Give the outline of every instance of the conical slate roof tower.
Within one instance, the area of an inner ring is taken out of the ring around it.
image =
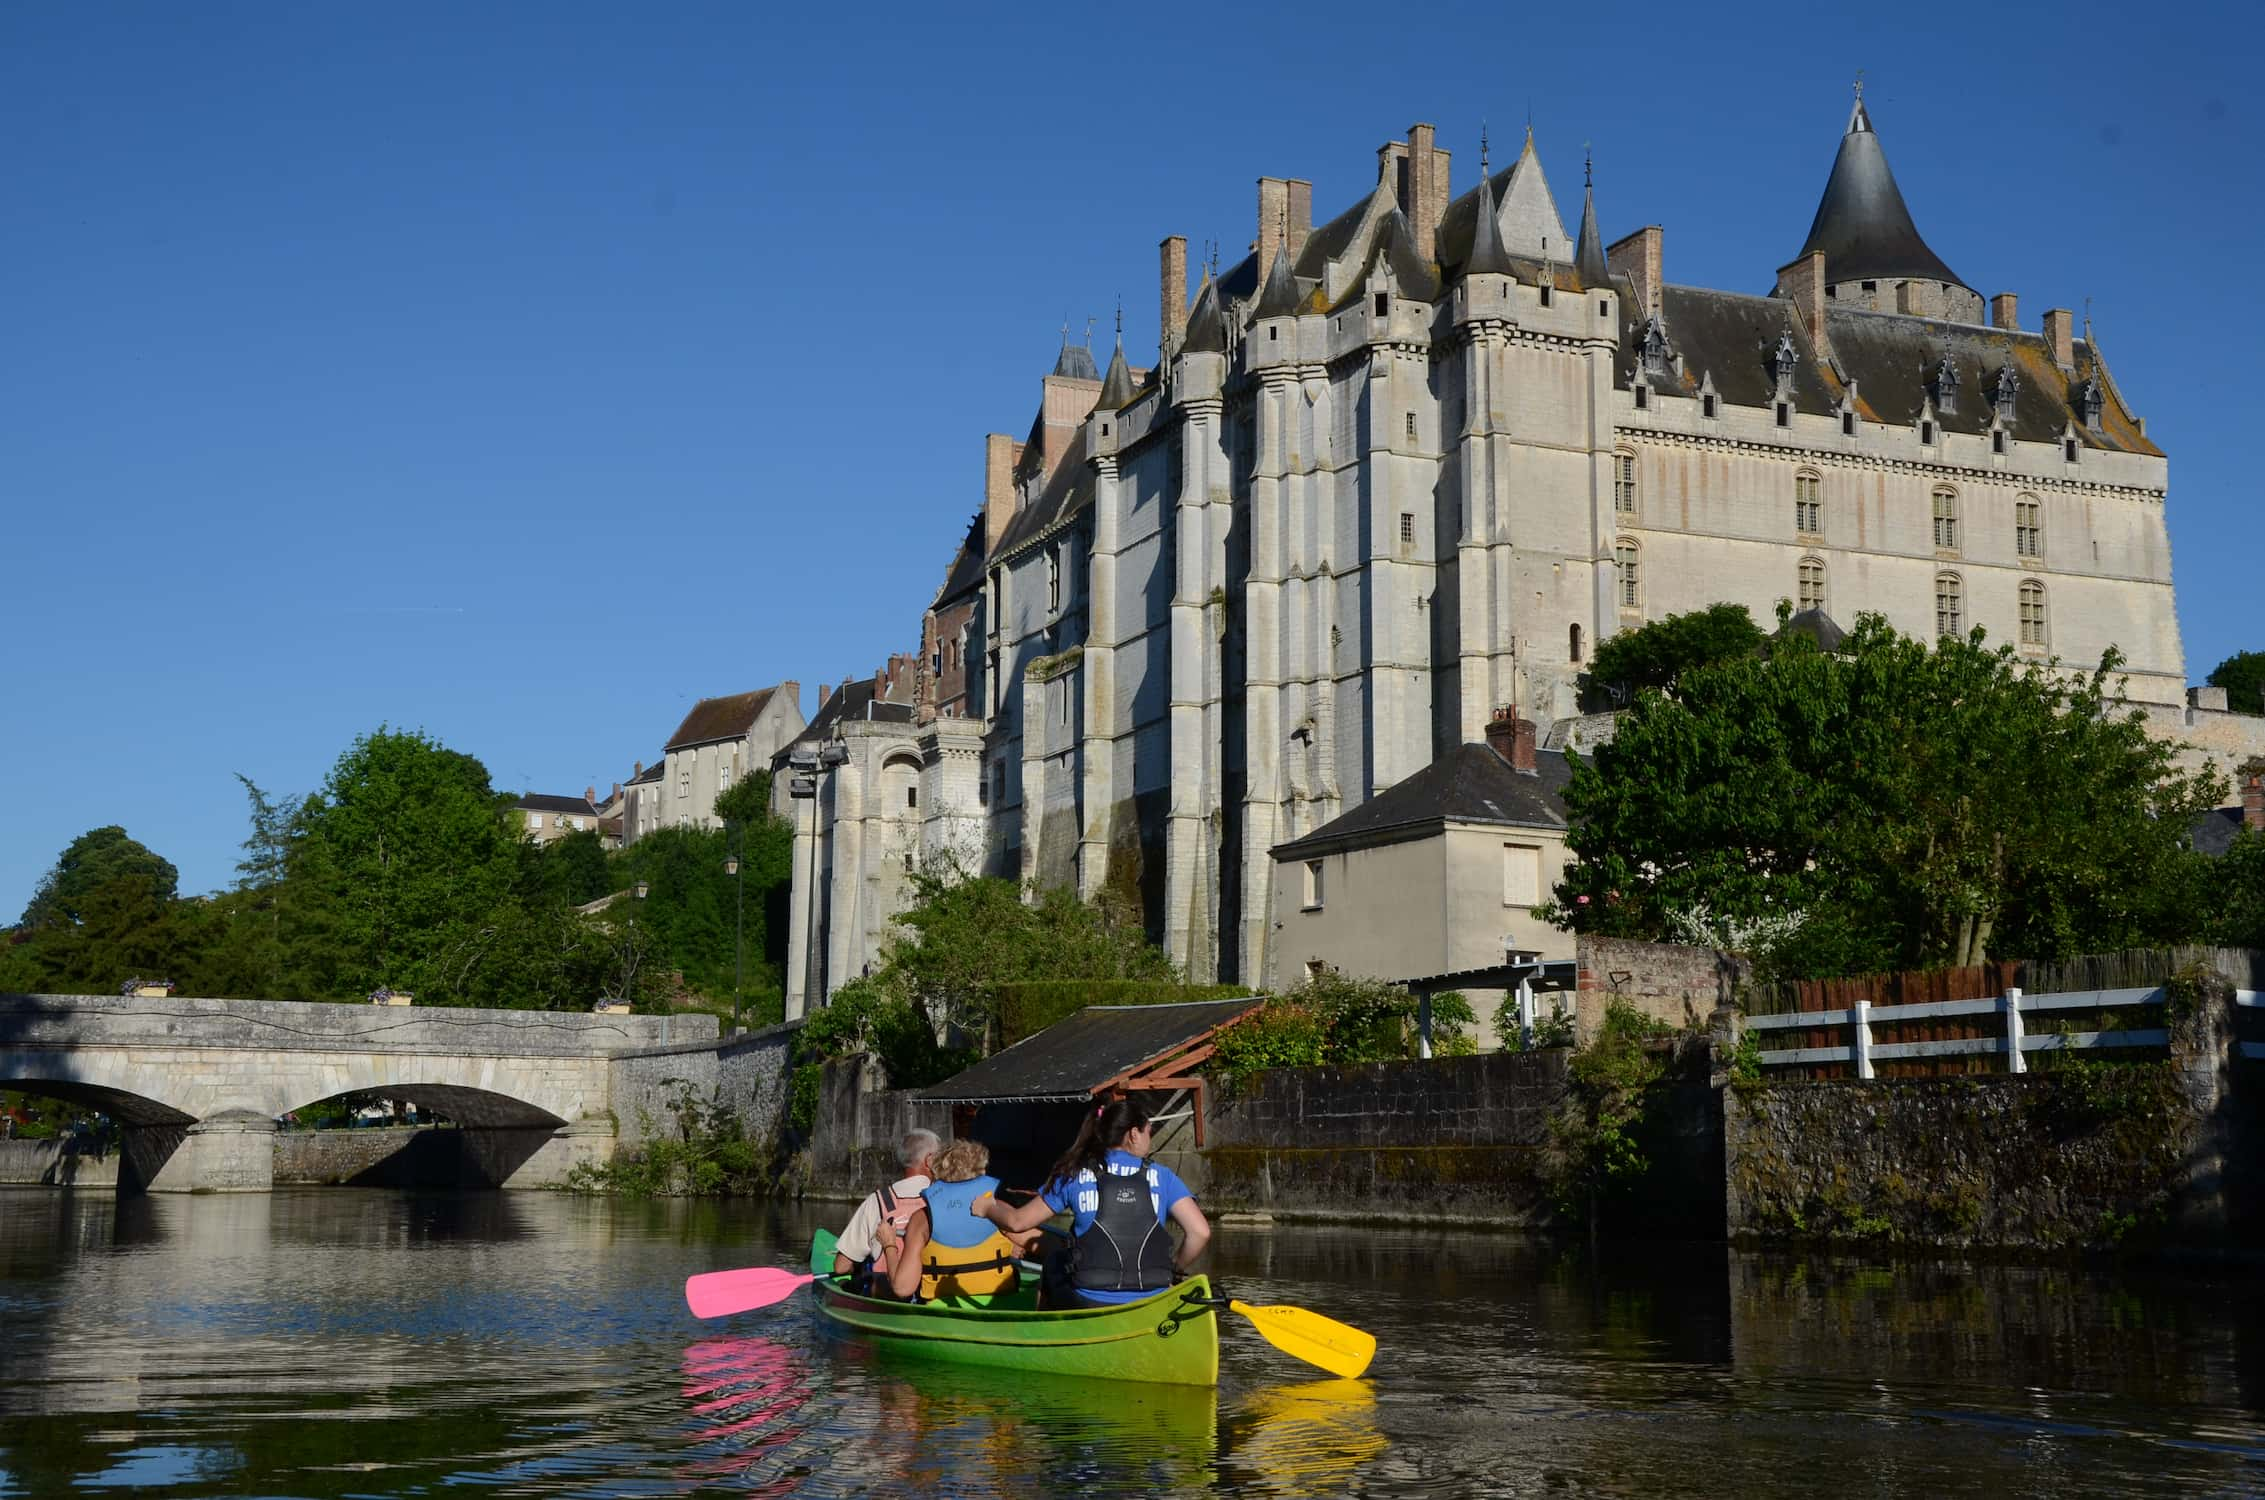
[[[1911,217],[1859,93],[1829,179],[1800,256],[1822,251],[1826,258],[1826,283],[1919,279],[1960,287],[1967,285],[1928,247]]]

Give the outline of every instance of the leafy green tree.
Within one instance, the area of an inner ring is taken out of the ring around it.
[[[1596,647],[1586,678],[1593,699],[1603,696],[1594,690],[1615,687],[1626,697],[1646,689],[1671,691],[1686,672],[1715,663],[1758,657],[1766,638],[1743,606],[1733,603],[1718,603],[1701,610],[1673,615],[1611,636]]]
[[[1415,1058],[1420,1052],[1420,1000],[1404,988],[1390,982],[1323,970],[1277,996],[1218,1035],[1213,1069],[1231,1082],[1265,1069],[1302,1066],[1337,1066]],[[1432,1039],[1436,1056],[1467,1055],[1476,1049],[1471,1033],[1476,1017],[1466,997],[1456,991],[1435,995],[1432,1007]]]
[[[1774,932],[1764,957],[1781,973],[1812,976],[1978,962],[1987,955],[2053,958],[2176,937],[2193,923],[2177,906],[2187,884],[2184,836],[2193,814],[2216,803],[2219,779],[2178,770],[2171,748],[2147,736],[2142,717],[2114,700],[2115,653],[2083,679],[1984,645],[1983,632],[1927,646],[1866,615],[1834,656],[1795,640],[1760,658],[1730,659],[1684,672],[1671,695],[1645,694],[1568,788],[1571,862],[1555,892],[1554,917],[1578,930],[1689,941],[1694,928],[1716,934]]]
[[[314,899],[298,914],[300,944],[321,949],[315,981],[323,994],[357,993],[383,985],[432,993],[440,1001],[463,968],[463,954],[516,883],[518,841],[482,763],[418,733],[381,729],[357,739],[335,765],[322,791],[301,811],[289,879],[304,882]]]
[[[2265,948],[2265,834],[2246,830],[2238,834],[2223,856],[2213,860],[2197,856],[2198,870],[2197,886],[2200,941],[2236,947]]]
[[[2265,715],[2265,651],[2242,651],[2221,661],[2206,678],[2207,684],[2227,690],[2229,709],[2235,712]]]
[[[1115,906],[1088,904],[1064,887],[1025,889],[1005,879],[968,876],[949,866],[913,874],[913,903],[899,915],[883,947],[878,977],[919,1002],[937,1024],[990,1038],[995,990],[1002,983],[1041,979],[1173,979],[1177,972],[1162,950],[1149,943],[1136,916]]]
[[[147,893],[164,902],[177,894],[178,872],[172,864],[127,835],[122,827],[112,825],[93,829],[73,840],[61,854],[55,866],[42,878],[19,924],[31,929],[81,922],[92,893],[105,884],[128,877],[144,881]]]

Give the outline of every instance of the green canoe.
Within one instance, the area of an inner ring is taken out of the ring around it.
[[[1213,1310],[1194,1300],[1210,1296],[1207,1280],[1197,1275],[1154,1297],[1120,1306],[1062,1311],[1039,1311],[1035,1284],[994,1295],[915,1304],[858,1295],[830,1278],[835,1236],[820,1230],[813,1240],[811,1267],[821,1278],[812,1286],[822,1316],[835,1326],[857,1333],[878,1349],[936,1361],[1089,1379],[1128,1380],[1177,1385],[1216,1386],[1218,1370],[1218,1330]]]

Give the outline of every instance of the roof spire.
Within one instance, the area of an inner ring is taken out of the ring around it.
[[[1575,267],[1584,289],[1601,288],[1609,283],[1609,272],[1602,248],[1593,195],[1593,154],[1589,153],[1585,142],[1585,178],[1583,211],[1577,238]]]
[[[1515,274],[1501,240],[1500,226],[1488,168],[1488,149],[1485,130],[1482,124],[1481,170],[1477,190],[1471,250],[1463,268],[1465,275],[1476,273],[1510,276]]]
[[[1289,239],[1287,232],[1287,208],[1282,213],[1282,232],[1278,240],[1275,256],[1257,300],[1255,317],[1264,318],[1294,315],[1302,300],[1291,262]]]
[[[1124,352],[1122,338],[1122,298],[1120,294],[1117,300],[1115,323],[1116,334],[1114,351],[1097,400],[1098,409],[1117,410],[1133,400],[1136,390]]]
[[[1934,281],[1964,288],[1965,284],[1926,244],[1911,218],[1859,93],[1810,230],[1799,255],[1821,252],[1826,256],[1826,283],[1907,278]]]
[[[1088,346],[1073,346],[1070,341],[1071,324],[1066,318],[1061,327],[1061,349],[1052,372],[1053,377],[1087,380],[1095,380],[1100,377]],[[1088,319],[1088,342],[1092,319]]]

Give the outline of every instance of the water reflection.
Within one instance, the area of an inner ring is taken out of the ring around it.
[[[1383,1349],[1367,1380],[1325,1381],[1229,1324],[1218,1392],[879,1364],[858,1342],[825,1336],[799,1301],[715,1326],[690,1321],[678,1293],[684,1275],[722,1265],[794,1261],[813,1221],[788,1205],[607,1204],[555,1195],[302,1190],[265,1197],[148,1198],[0,1189],[0,1497],[122,1491],[153,1495],[395,1495],[471,1487],[527,1495],[758,1494],[1143,1495],[1919,1493],[1989,1491],[1996,1496],[2265,1492],[2265,1291],[2247,1275],[1741,1256],[1718,1247],[1657,1245],[1590,1255],[1472,1233],[1278,1228],[1221,1232],[1216,1271],[1239,1296],[1326,1311],[1378,1333]]]

